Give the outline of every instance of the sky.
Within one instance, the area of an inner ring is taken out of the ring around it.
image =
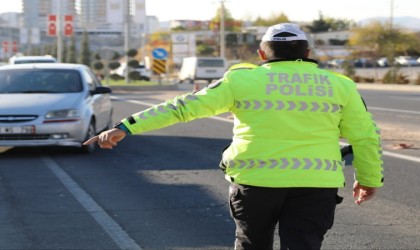
[[[408,16],[420,18],[420,0],[290,0],[286,1],[282,0],[224,0],[225,6],[234,19],[253,20],[258,17],[265,18],[283,13],[292,21],[311,21],[319,18],[320,12],[325,17],[358,21],[363,19],[375,17],[391,17],[391,12],[394,17]],[[146,14],[158,17],[159,21],[165,21],[177,19],[208,20],[215,16],[221,0],[146,0]],[[15,0],[0,0],[0,12],[21,12],[21,1]]]

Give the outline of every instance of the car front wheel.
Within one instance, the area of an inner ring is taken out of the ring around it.
[[[96,136],[95,124],[92,120],[91,123],[90,122],[85,138],[84,142],[85,141],[95,136]],[[93,143],[92,144],[86,145],[82,145],[81,150],[82,153],[91,153],[95,151],[97,143]]]

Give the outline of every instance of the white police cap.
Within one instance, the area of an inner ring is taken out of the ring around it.
[[[300,29],[298,25],[291,23],[282,23],[275,25],[268,28],[266,32],[262,38],[262,41],[290,41],[303,40],[307,41],[307,38],[304,32]]]

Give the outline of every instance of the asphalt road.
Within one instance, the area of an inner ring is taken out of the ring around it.
[[[90,155],[82,155],[68,148],[29,148],[13,149],[0,154],[0,249],[232,249],[234,238],[234,225],[230,218],[227,203],[227,183],[218,167],[221,149],[230,142],[232,123],[226,115],[221,118],[207,118],[166,128],[139,136],[129,136],[113,150],[99,150]],[[417,136],[420,116],[419,107],[420,93],[376,90],[361,90],[362,95],[379,126],[387,133],[384,141],[385,185],[374,200],[359,206],[355,205],[351,196],[351,185],[353,178],[353,170],[351,166],[345,168],[347,187],[339,191],[345,201],[337,208],[334,228],[326,235],[323,249],[420,249],[420,202],[419,195],[420,161],[420,140]],[[155,92],[147,92],[114,94],[115,121],[180,92]],[[413,143],[410,149],[395,149],[394,144]]]

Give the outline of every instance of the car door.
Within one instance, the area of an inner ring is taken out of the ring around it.
[[[96,130],[98,131],[102,130],[108,126],[110,122],[111,112],[112,110],[110,96],[109,94],[96,94],[91,96],[92,100],[91,101],[93,112],[96,118]],[[97,78],[89,68],[84,71],[84,77],[89,87],[89,90],[93,91],[98,87],[102,86],[101,82]]]

